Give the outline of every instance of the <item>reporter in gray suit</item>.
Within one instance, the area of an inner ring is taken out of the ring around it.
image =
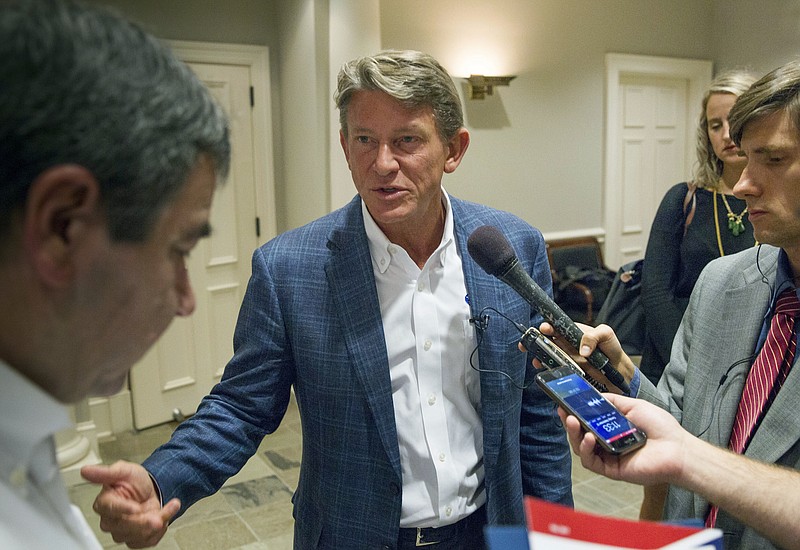
[[[766,337],[778,296],[787,288],[797,293],[796,281],[800,273],[800,62],[792,62],[771,72],[740,96],[730,113],[731,136],[748,159],[743,174],[733,190],[735,195],[745,200],[759,247],[713,261],[703,270],[673,344],[670,362],[656,388],[637,372],[621,350],[610,328],[587,329],[582,354],[598,345],[637,387],[641,383],[638,396],[669,410],[687,432],[718,447],[727,448],[745,383]],[[788,502],[766,498],[757,486],[782,484],[782,476],[753,466],[753,471],[766,472],[752,477],[753,491],[742,490],[737,499],[721,498],[719,492],[675,481],[698,492],[671,485],[665,507],[665,518],[707,518],[711,501],[720,507],[715,526],[724,531],[726,548],[772,548],[778,546],[797,546],[800,535],[797,528],[796,509],[786,508]],[[800,468],[800,374],[796,354],[782,388],[777,383],[743,455],[751,460],[796,469]],[[736,473],[721,466],[715,471],[719,485],[730,484]],[[755,509],[766,505],[775,511],[767,522]],[[656,482],[665,480],[655,474],[646,481]]]
[[[96,501],[102,527],[119,539],[137,545],[156,543],[175,514],[215,491],[251,457],[264,436],[278,428],[294,388],[302,421],[303,457],[294,504],[295,548],[406,548],[436,543],[436,548],[481,548],[484,524],[524,524],[523,493],[571,505],[570,449],[553,405],[534,385],[522,389],[532,378],[531,358],[517,352],[518,329],[498,316],[477,334],[472,320],[490,305],[525,326],[542,321],[514,291],[479,268],[466,251],[467,237],[481,224],[500,226],[513,244],[526,270],[543,288],[552,289],[542,234],[515,216],[452,197],[443,190],[440,180],[459,166],[470,142],[453,80],[433,58],[418,52],[389,51],[347,63],[339,74],[336,96],[341,121],[340,141],[358,193],[348,205],[308,225],[281,235],[254,252],[252,274],[234,335],[235,352],[219,385],[204,399],[195,416],[180,425],[172,439],[140,466],[126,463],[83,471],[90,480],[106,484]],[[166,504],[162,509],[147,472],[152,475]],[[118,488],[136,486],[138,499]]]

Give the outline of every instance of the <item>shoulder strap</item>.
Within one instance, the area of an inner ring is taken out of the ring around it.
[[[697,186],[695,182],[687,182],[687,192],[683,202],[684,222],[684,237],[693,219],[696,208],[696,198],[695,193]]]

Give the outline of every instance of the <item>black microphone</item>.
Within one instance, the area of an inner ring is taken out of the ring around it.
[[[468,238],[468,252],[483,270],[507,284],[529,303],[534,308],[572,345],[578,348],[583,333],[569,317],[528,274],[519,262],[511,245],[505,237],[496,227],[486,225],[478,228]],[[603,373],[612,383],[623,391],[626,395],[630,395],[630,388],[622,375],[612,367],[607,357],[596,348],[587,359],[588,363]]]

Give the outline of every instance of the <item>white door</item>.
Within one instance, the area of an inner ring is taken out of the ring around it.
[[[702,96],[711,79],[711,61],[691,60],[617,54],[607,54],[606,133],[606,147],[604,223],[606,232],[604,258],[612,269],[644,256],[651,224],[661,200],[671,186],[691,177],[695,155],[695,130]]]
[[[194,413],[200,400],[219,379],[232,353],[232,337],[236,319],[250,271],[250,258],[258,243],[256,229],[257,209],[251,100],[251,76],[249,67],[230,64],[190,63],[191,67],[207,85],[229,115],[231,122],[232,161],[228,181],[218,189],[213,202],[211,218],[212,236],[200,242],[188,260],[188,267],[197,302],[195,313],[187,318],[176,318],[161,339],[133,369],[130,377],[134,427],[140,429]]]
[[[621,203],[620,208],[618,249],[621,263],[643,256],[652,222],[661,199],[670,186],[685,179],[690,170],[685,154],[686,132],[687,84],[686,79],[672,79],[635,75],[621,77],[620,86],[621,105],[619,122],[621,141],[620,171]]]

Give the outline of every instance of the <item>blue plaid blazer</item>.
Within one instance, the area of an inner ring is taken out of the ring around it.
[[[279,427],[294,386],[302,422],[303,454],[298,486],[294,496],[295,548],[394,548],[398,534],[402,493],[401,467],[383,327],[359,198],[355,197],[348,205],[301,228],[280,235],[254,252],[251,277],[235,330],[233,355],[220,382],[202,402],[194,416],[180,425],[172,439],[143,463],[156,480],[165,500],[179,497],[184,508],[214,492],[254,454],[263,437]],[[498,373],[480,373],[487,514],[490,524],[524,524],[523,493],[571,505],[571,455],[553,403],[533,384],[523,391]],[[485,224],[498,226],[510,241],[525,268],[546,291],[551,292],[551,278],[542,234],[514,215],[451,197],[457,241],[473,316],[490,305],[525,326],[538,325],[542,319],[508,286],[484,272],[469,256],[465,242],[473,230]],[[478,350],[481,369],[505,371],[520,385],[532,381],[531,357],[517,350],[519,334],[512,324],[497,317],[488,324]]]

